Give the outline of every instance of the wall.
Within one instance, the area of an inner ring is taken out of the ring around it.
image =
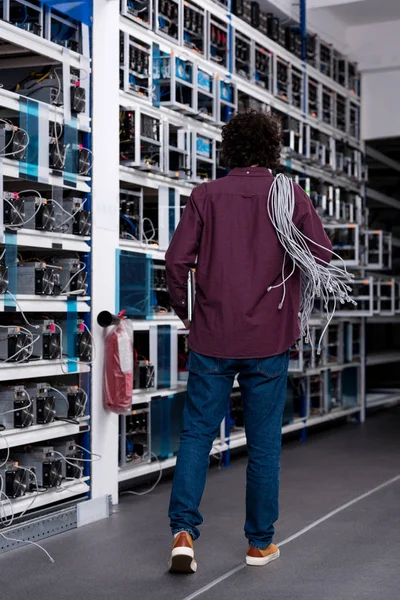
[[[361,126],[362,138],[368,139],[400,136],[400,113],[399,109],[400,87],[400,21],[394,21],[375,24],[349,27],[346,34],[349,51],[356,59],[362,72],[362,105]]]
[[[400,112],[399,108],[400,88],[400,69],[364,73],[362,77],[362,104],[361,127],[361,135],[363,139],[386,138],[384,137],[400,136]]]

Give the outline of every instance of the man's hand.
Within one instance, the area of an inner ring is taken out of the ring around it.
[[[188,319],[184,319],[183,322],[186,329],[189,330],[191,325],[191,323]]]

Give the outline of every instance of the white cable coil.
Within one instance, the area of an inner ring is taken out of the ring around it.
[[[343,268],[332,265],[320,258],[315,258],[310,247],[314,246],[323,250],[330,251],[302,233],[293,222],[293,217],[295,206],[294,182],[282,174],[278,174],[275,178],[268,195],[267,206],[268,214],[275,229],[279,240],[285,251],[282,268],[282,281],[278,285],[270,286],[267,291],[283,286],[283,295],[278,309],[282,308],[286,294],[286,282],[294,274],[296,266],[301,272],[300,331],[307,343],[312,344],[309,328],[309,322],[316,298],[320,298],[327,315],[327,322],[321,334],[317,348],[317,354],[321,353],[321,342],[334,316],[338,300],[341,303],[349,302],[355,305],[358,304],[348,295],[352,290],[348,284],[355,276],[348,272],[342,257],[333,252],[331,253],[343,263]],[[289,275],[285,276],[286,259],[287,255],[292,260],[293,266]],[[332,310],[329,303],[333,303]]]

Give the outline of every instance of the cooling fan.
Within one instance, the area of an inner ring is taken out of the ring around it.
[[[85,176],[89,173],[91,166],[90,151],[84,148],[80,148],[79,150],[78,157],[78,173],[81,175]]]
[[[76,113],[80,113],[85,111],[86,100],[86,96],[85,89],[78,85],[71,86],[71,111]]]
[[[66,147],[60,144],[56,138],[51,138],[50,143],[50,151],[49,164],[50,168],[58,171],[62,171],[64,169],[66,157]]]
[[[12,199],[7,199],[4,203],[4,225],[7,226],[22,227],[25,221],[25,204],[23,198],[14,198]]]
[[[36,415],[38,424],[46,424],[54,422],[56,412],[55,409],[55,398],[52,396],[40,396],[36,398],[36,404],[37,410]]]
[[[82,476],[82,469],[81,464],[82,466],[83,452],[81,451],[77,451],[72,455],[67,455],[68,462],[66,465],[66,477],[71,478],[80,479]]]
[[[14,425],[23,428],[29,427],[33,424],[34,420],[34,414],[31,403],[27,403],[27,399],[20,400],[15,400],[14,403],[15,414],[14,419]]]
[[[73,393],[68,393],[68,404],[69,402],[68,417],[71,418],[78,418],[84,416],[85,409],[86,405],[86,397],[83,390],[77,390]]]
[[[27,136],[24,130],[17,128],[15,128],[13,132],[12,142],[11,145],[11,149],[7,148],[7,152],[11,155],[7,158],[13,158],[17,160],[23,160],[26,154],[27,140]]]
[[[86,236],[90,235],[90,213],[85,210],[81,210],[74,216],[73,229],[73,234],[82,236]]]
[[[91,335],[86,331],[78,331],[77,350],[77,355],[81,361],[86,362],[91,361],[92,353],[92,342]]]
[[[55,459],[50,461],[43,463],[43,483],[44,487],[57,487],[61,485],[62,477],[62,463],[61,459]]]
[[[24,332],[20,332],[13,334],[8,337],[8,359],[14,362],[22,362],[28,360],[31,355],[31,344],[32,340],[31,337]]]
[[[60,275],[57,270],[47,267],[43,272],[41,282],[42,295],[59,295],[61,291],[60,279]]]
[[[18,498],[24,496],[26,492],[27,488],[27,479],[25,470],[17,466],[4,471],[5,488],[4,493],[9,498]]]
[[[0,294],[4,294],[7,293],[9,280],[8,279],[8,267],[4,265],[0,265]]]
[[[59,332],[47,332],[43,334],[43,359],[52,360],[56,360],[61,359],[61,341]]]
[[[76,276],[74,276],[70,283],[70,292],[80,292],[81,295],[85,295],[87,291],[88,287],[87,278],[87,273],[83,272],[79,272]]]
[[[42,203],[40,207],[36,216],[36,229],[40,230],[51,231],[55,230],[55,221],[56,221],[54,205],[52,202],[49,201]]]

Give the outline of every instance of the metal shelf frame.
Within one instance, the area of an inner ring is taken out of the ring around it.
[[[22,79],[30,69],[48,67],[58,69],[59,89],[63,91],[63,105],[51,104],[52,96],[48,101],[37,101],[21,88],[18,93],[9,91],[3,86],[0,90],[0,115],[21,126],[20,119],[27,112],[26,103],[28,98],[37,121],[30,132],[30,141],[38,145],[38,163],[30,173],[30,164],[23,168],[21,161],[7,157],[0,158],[0,196],[9,191],[17,193],[24,187],[36,190],[46,198],[53,195],[85,198],[86,208],[91,212],[92,177],[72,173],[70,178],[65,169],[53,170],[49,158],[49,138],[61,131],[64,138],[62,143],[78,154],[81,146],[91,148],[91,55],[89,26],[42,4],[21,0],[16,1],[28,11],[38,10],[38,26],[29,31],[6,21],[10,18],[10,0],[5,0],[1,7],[0,38],[4,50],[2,64],[7,74],[21,70]],[[10,461],[16,451],[30,445],[72,437],[90,452],[91,444],[91,363],[79,362],[64,336],[63,343],[64,351],[71,359],[33,360],[22,363],[5,362],[0,363],[0,378],[1,388],[26,381],[32,386],[42,379],[54,385],[80,385],[87,393],[87,415],[74,422],[55,421],[46,425],[35,425],[19,429],[4,429],[0,437],[0,446],[10,448]],[[13,231],[11,235],[4,227],[2,202],[0,225],[0,245],[2,251],[21,253],[31,252],[36,256],[46,255],[67,257],[79,253],[83,262],[90,265],[91,235],[83,236],[24,228]],[[22,310],[32,322],[37,318],[37,313],[61,317],[62,322],[73,328],[79,314],[86,326],[91,330],[91,296],[75,297],[73,303],[65,295],[55,296],[24,295],[16,294],[16,303],[11,314],[5,304],[5,295],[0,295],[0,310],[4,324],[8,315],[19,315]],[[30,512],[53,503],[90,500],[90,468],[86,465],[84,479],[73,481],[63,481],[61,487],[41,493],[27,492],[25,496],[11,500],[11,508],[8,502],[0,500],[4,515],[18,514],[26,510]],[[75,113],[71,104],[71,87],[77,79],[85,92],[85,111]],[[55,38],[60,27],[69,31],[70,43]],[[91,269],[87,268],[90,291]],[[67,136],[74,139],[66,141]]]

